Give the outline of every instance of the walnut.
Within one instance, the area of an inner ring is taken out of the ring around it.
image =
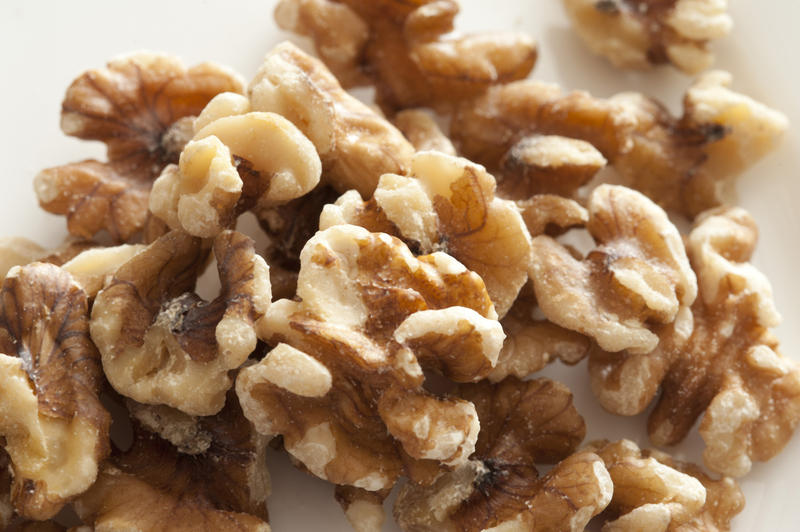
[[[14,513],[14,509],[11,500],[11,488],[13,479],[12,475],[10,458],[4,447],[0,447],[0,528],[6,530]]]
[[[214,436],[203,426],[204,417],[191,416],[177,409],[162,405],[151,405],[139,403],[128,398],[125,402],[131,418],[135,420],[142,428],[154,433],[175,446],[180,453],[191,455],[204,453],[211,445]]]
[[[108,453],[110,416],[97,399],[102,380],[99,354],[89,338],[88,297],[68,273],[53,265],[42,263],[13,267],[3,283],[0,293],[0,426],[0,436],[5,437],[5,449],[10,457],[14,477],[11,498],[17,512],[23,517],[40,520],[51,518],[70,500],[87,489],[95,480],[99,464]]]
[[[692,217],[709,208],[720,204],[724,188],[731,178],[753,164],[776,146],[789,123],[784,115],[742,94],[730,90],[731,76],[724,72],[708,72],[694,83],[685,93],[683,115],[675,118],[661,103],[637,93],[621,93],[609,99],[595,98],[585,92],[564,93],[556,86],[534,81],[522,81],[492,88],[484,96],[459,106],[453,117],[451,132],[454,142],[464,156],[484,165],[502,177],[504,171],[516,170],[513,162],[521,159],[511,151],[531,135],[557,135],[583,140],[592,144],[617,172],[624,183],[644,193],[664,208]],[[509,178],[514,184],[514,171]]]
[[[397,113],[392,120],[394,124],[412,144],[417,151],[438,151],[455,157],[456,151],[450,140],[441,130],[431,114],[421,109],[408,109]]]
[[[133,445],[128,451],[116,454],[103,468],[95,485],[75,502],[75,510],[83,521],[98,530],[145,530],[155,532],[173,530],[179,522],[181,528],[202,531],[250,531],[269,532],[266,502],[270,486],[265,461],[266,440],[253,431],[251,424],[243,417],[235,396],[231,393],[225,406],[217,415],[198,419],[198,423],[211,440],[207,449],[198,454],[183,454],[153,433],[137,428]]]
[[[378,104],[389,110],[419,106],[446,106],[455,101],[472,97],[492,85],[525,78],[533,68],[537,55],[536,44],[526,35],[507,33],[490,33],[459,36],[447,36],[453,29],[453,21],[459,10],[456,0],[416,0],[412,2],[397,2],[393,0],[280,0],[274,15],[280,27],[311,37],[321,58],[346,85],[364,85],[368,80],[376,84]],[[328,28],[334,22],[339,32],[330,32]]]
[[[282,435],[285,449],[312,474],[338,484],[376,491],[391,487],[402,472],[415,477],[436,475],[440,466],[456,467],[472,453],[478,429],[474,407],[464,400],[438,397],[423,389],[423,368],[462,382],[483,378],[493,367],[504,336],[481,278],[442,252],[415,258],[399,239],[343,224],[319,232],[303,248],[296,299],[273,302],[259,326],[259,336],[274,347],[258,364],[242,369],[235,386],[245,414],[263,435]]]
[[[214,120],[200,128],[181,153],[179,164],[167,166],[153,185],[149,203],[151,211],[166,222],[170,228],[183,230],[192,235],[207,238],[215,236],[227,228],[232,228],[241,213],[255,208],[262,209],[287,202],[307,193],[318,184],[322,170],[320,161],[312,143],[288,120],[274,113],[248,112]],[[245,96],[238,96],[246,103]],[[235,97],[224,93],[224,97]],[[208,117],[201,115],[200,120]]]
[[[534,318],[536,304],[532,297],[520,296],[506,315],[501,321],[506,337],[495,367],[488,377],[493,382],[497,382],[510,375],[520,378],[524,378],[542,369],[555,358],[570,365],[578,363],[588,354],[590,347],[590,339],[580,334],[558,326],[546,320]]]
[[[268,267],[262,258],[256,255],[252,239],[234,231],[223,231],[213,242],[221,288],[219,296],[208,303],[192,292],[197,276],[205,265],[206,250],[201,240],[182,233],[172,232],[162,237],[119,267],[110,282],[97,296],[92,310],[91,335],[101,354],[104,369],[111,385],[121,394],[143,403],[169,405],[191,415],[211,415],[222,409],[226,391],[233,385],[228,371],[238,368],[256,348],[255,322],[262,316],[271,301]]]
[[[248,89],[250,107],[254,111],[275,112],[291,120],[314,144],[322,161],[324,181],[341,193],[354,188],[366,197],[371,196],[381,175],[385,173],[406,174],[414,148],[391,123],[343,90],[336,79],[320,61],[304,53],[290,43],[282,43],[269,52]]]
[[[138,53],[112,60],[105,68],[85,72],[70,85],[62,105],[61,127],[65,134],[88,140],[99,140],[107,145],[108,162],[87,160],[44,170],[35,178],[35,188],[41,206],[50,213],[66,215],[68,231],[86,239],[105,229],[116,243],[130,241],[143,229],[147,216],[148,197],[152,182],[169,163],[176,163],[183,146],[192,137],[192,120],[215,94],[226,91],[243,92],[243,83],[235,73],[211,63],[203,63],[187,69],[177,58],[162,54]]]
[[[616,67],[642,69],[661,64],[669,63],[689,74],[696,74],[710,67],[713,61],[713,55],[707,48],[708,42],[728,35],[733,25],[731,17],[726,13],[727,0],[562,0],[573,25],[581,38],[591,51],[606,58]]]
[[[727,476],[716,480],[704,474],[700,468],[692,464],[674,460],[668,454],[653,450],[640,450],[636,444],[628,439],[615,442],[601,441],[591,442],[586,449],[595,453],[602,458],[614,484],[613,498],[603,516],[604,520],[603,532],[638,530],[655,530],[688,532],[694,530],[730,531],[730,520],[744,508],[744,498],[736,482]]]
[[[410,482],[402,488],[395,504],[395,518],[403,530],[416,532],[506,530],[579,531],[609,503],[612,489],[610,478],[599,457],[590,452],[572,453],[585,435],[585,423],[572,404],[572,396],[564,385],[545,378],[524,382],[510,377],[498,384],[480,383],[460,386],[459,395],[475,404],[482,425],[474,456],[465,466],[441,477],[431,486],[420,486]],[[533,462],[559,463],[545,476],[540,478]]]
[[[533,256],[531,274],[539,306],[547,318],[560,326],[591,336],[606,351],[651,352],[659,342],[656,327],[674,322],[681,308],[686,309],[694,302],[697,292],[696,278],[691,268],[678,230],[672,225],[664,211],[641,194],[621,186],[602,185],[593,191],[588,204],[589,218],[586,228],[598,244],[583,260],[577,259],[563,246],[551,237],[539,236],[533,239]]]
[[[767,460],[779,452],[791,436],[800,420],[800,366],[782,355],[770,331],[780,320],[773,303],[770,285],[763,275],[748,262],[755,245],[757,230],[751,217],[739,207],[708,212],[699,218],[688,238],[689,255],[698,278],[699,296],[689,312],[662,332],[658,348],[647,356],[627,352],[608,354],[596,349],[590,353],[590,370],[593,390],[605,408],[619,414],[631,415],[642,412],[661,389],[655,409],[650,414],[648,429],[652,441],[658,445],[675,444],[683,439],[701,414],[700,433],[706,443],[704,458],[709,469],[734,477],[748,473],[752,460]]]
[[[384,231],[403,238],[412,247],[422,253],[440,250],[449,254],[482,277],[499,315],[504,316],[527,280],[530,261],[530,238],[515,203],[494,197],[495,180],[484,168],[465,159],[434,152],[419,152],[412,159],[411,177],[388,174],[381,177],[373,198],[365,203],[352,193],[345,194],[333,205],[326,206],[319,221],[322,229],[341,223],[362,225],[373,231]]]
[[[555,194],[563,196],[572,196],[581,187],[589,182],[599,170],[605,166],[607,161],[595,147],[586,141],[554,135],[533,135],[524,137],[511,147],[499,163],[498,196],[516,200],[525,200],[537,194]]]

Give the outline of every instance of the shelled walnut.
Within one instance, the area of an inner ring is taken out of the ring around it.
[[[713,55],[708,49],[707,42],[727,36],[733,25],[731,17],[726,13],[727,0],[562,0],[568,14],[578,34],[591,51],[606,58],[617,67],[630,68],[647,68],[658,64],[670,63],[689,74],[696,74],[710,67],[713,61]]]
[[[319,183],[322,167],[314,146],[290,121],[274,113],[248,112],[215,119],[199,128],[180,154],[179,165],[168,165],[153,184],[149,204],[151,211],[173,229],[181,229],[192,235],[207,238],[214,237],[224,230],[233,228],[239,215],[251,209],[262,209],[286,203],[309,192]],[[198,119],[198,125],[208,117],[203,113]],[[223,94],[227,98],[235,98],[234,94]],[[245,105],[247,98],[239,96]]]
[[[605,408],[619,414],[632,415],[643,411],[660,390],[660,396],[647,424],[650,437],[656,445],[669,445],[682,441],[701,414],[700,433],[706,444],[704,455],[706,465],[712,470],[736,477],[746,474],[750,469],[752,460],[768,460],[783,448],[800,421],[800,366],[780,353],[770,329],[778,324],[779,317],[774,307],[770,285],[762,273],[748,263],[755,246],[757,230],[753,219],[741,208],[722,208],[700,216],[688,238],[689,255],[698,277],[699,296],[687,315],[678,319],[663,332],[659,346],[649,354],[591,352],[589,368],[594,392]]]
[[[207,248],[201,240],[179,232],[170,232],[133,257],[119,268],[105,288],[98,294],[92,310],[91,335],[101,354],[104,369],[111,385],[121,394],[143,403],[168,405],[192,415],[212,415],[222,408],[226,392],[233,384],[228,372],[239,367],[257,347],[255,324],[270,304],[269,270],[263,259],[255,253],[253,240],[235,231],[224,231],[214,239],[214,249],[221,286],[220,295],[211,302],[204,301],[192,291],[198,276],[206,264]]]
[[[564,385],[547,379],[539,379],[526,382],[510,378],[497,384],[481,383],[460,386],[458,395],[474,403],[481,423],[481,430],[472,459],[462,467],[440,477],[431,486],[422,486],[409,482],[402,488],[395,504],[395,517],[402,530],[417,532],[477,532],[487,530],[579,531],[583,529],[592,517],[601,512],[611,499],[612,490],[611,481],[601,459],[590,451],[573,453],[585,435],[584,421],[572,404],[572,395]],[[548,474],[539,478],[536,463],[558,463]]]
[[[583,140],[597,148],[626,184],[644,193],[664,208],[692,217],[709,208],[720,204],[726,184],[776,146],[788,124],[786,117],[749,97],[728,89],[733,79],[729,73],[716,71],[704,74],[685,92],[683,116],[675,117],[660,103],[637,93],[621,93],[609,99],[600,99],[580,91],[564,94],[557,86],[536,81],[521,81],[491,88],[485,95],[459,106],[453,116],[451,131],[454,142],[463,155],[502,175],[503,160],[521,160],[511,152],[523,139],[537,135],[556,135]]]
[[[303,248],[296,300],[275,301],[259,324],[259,336],[275,347],[259,363],[241,370],[235,386],[245,414],[262,434],[283,436],[284,448],[312,474],[335,483],[376,491],[391,487],[401,473],[424,482],[433,478],[442,469],[462,465],[473,450],[479,423],[473,405],[464,400],[437,396],[423,388],[423,369],[437,372],[458,383],[482,379],[492,369],[504,337],[482,280],[448,255],[436,253],[415,258],[401,240],[351,225],[338,225],[317,233]]]
[[[537,57],[537,47],[529,36],[508,32],[450,36],[459,7],[455,0],[415,0],[411,2],[398,2],[391,0],[281,0],[275,11],[275,18],[280,27],[311,37],[320,56],[346,86],[374,83],[377,89],[376,100],[384,109],[391,110],[420,106],[448,106],[453,102],[475,96],[493,85],[524,78],[531,72]],[[327,31],[331,23],[336,24],[338,32]]]
[[[444,251],[481,276],[500,317],[507,312],[527,278],[530,264],[530,238],[516,206],[513,202],[494,197],[495,181],[482,167],[467,160],[432,151],[417,153],[412,159],[410,177],[388,174],[382,176],[372,199],[364,202],[356,192],[348,192],[331,205],[325,207],[320,218],[320,229],[343,223],[361,225],[372,231],[383,231],[399,237],[420,253]]]
[[[548,319],[561,326],[591,336],[604,350],[648,353],[658,346],[660,329],[678,319],[680,310],[688,311],[697,294],[697,280],[691,268],[679,233],[664,211],[641,194],[625,187],[602,185],[593,191],[589,200],[587,229],[598,244],[584,259],[575,258],[569,250],[551,237],[542,235],[534,238],[531,274],[538,305]]]
[[[0,293],[0,435],[10,459],[14,479],[10,498],[17,513],[26,518],[42,520],[52,517],[69,501],[87,489],[95,480],[100,463],[108,453],[110,416],[98,399],[102,378],[100,357],[89,336],[88,297],[69,273],[51,264],[34,263],[12,268],[3,282]]]
[[[392,120],[394,124],[412,144],[417,151],[438,151],[445,154],[455,156],[457,155],[455,148],[450,140],[440,128],[432,114],[422,109],[406,109],[395,114]]]
[[[731,519],[744,508],[744,498],[736,482],[728,477],[714,479],[705,474],[697,465],[674,460],[668,454],[654,450],[640,450],[636,444],[628,439],[615,442],[603,441],[591,442],[585,449],[601,456],[614,484],[613,498],[602,516],[604,521],[603,532],[620,532],[636,530],[660,530],[672,532],[686,532],[698,530],[717,531],[729,531]]]
[[[243,82],[235,73],[212,63],[203,63],[187,69],[177,58],[167,55],[142,52],[112,60],[105,68],[85,72],[70,85],[62,105],[61,128],[68,135],[87,140],[98,140],[106,143],[108,162],[86,160],[44,170],[35,178],[35,188],[41,205],[46,211],[67,216],[67,228],[72,235],[88,238],[105,229],[116,243],[131,241],[143,230],[147,216],[148,198],[152,182],[169,163],[176,163],[185,144],[192,136],[192,120],[215,95],[222,92],[244,92]]]
[[[180,452],[168,442],[140,427],[135,426],[133,447],[124,452],[118,452],[105,464],[95,484],[75,504],[75,510],[81,519],[96,530],[145,530],[155,532],[173,530],[177,528],[207,532],[227,531],[270,532],[266,502],[270,486],[265,460],[266,442],[243,416],[234,394],[230,393],[225,406],[217,415],[197,419],[198,424],[209,440],[207,449],[191,455]]]
[[[324,181],[341,193],[354,188],[365,196],[371,196],[379,177],[385,173],[406,174],[414,148],[392,124],[376,112],[347,93],[322,62],[306,54],[290,43],[286,42],[277,46],[268,54],[248,88],[250,110],[274,112],[283,115],[295,124],[314,144],[322,161]]]

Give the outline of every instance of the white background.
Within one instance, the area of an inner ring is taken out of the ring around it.
[[[65,235],[64,220],[39,210],[31,182],[39,169],[91,157],[103,158],[103,145],[68,138],[58,130],[60,103],[68,83],[86,69],[99,67],[118,54],[141,49],[172,52],[190,64],[208,59],[231,66],[249,79],[267,50],[288,35],[277,30],[272,19],[273,1],[141,0],[134,2],[1,0],[0,5],[0,180],[0,236],[24,235],[48,246],[58,244]],[[622,73],[585,51],[569,29],[558,0],[462,0],[462,14],[456,22],[460,30],[512,29],[528,32],[540,42],[540,60],[532,76],[605,96],[624,90],[640,90],[659,97],[675,110],[690,79],[666,67],[647,73]],[[796,128],[791,130],[780,149],[739,179],[740,201],[755,217],[762,231],[755,262],[771,279],[784,323],[777,331],[787,355],[800,359],[800,244],[800,184],[797,180],[800,146]],[[800,126],[800,101],[796,96],[800,79],[798,68],[800,3],[789,0],[766,2],[739,0],[730,8],[736,25],[732,36],[713,45],[717,53],[716,66],[734,73],[734,87],[787,113],[794,126]],[[778,458],[757,466],[741,483],[747,498],[747,508],[734,522],[734,530],[796,530],[800,519],[800,508],[796,496],[800,473],[800,438],[795,438]],[[275,531],[350,530],[332,497],[332,486],[293,470],[286,459],[272,453],[273,493],[270,503],[271,523]],[[646,445],[644,418],[623,419],[606,414],[592,401],[584,364],[572,369],[554,365],[545,372],[566,381],[575,393],[578,408],[587,420],[590,438],[626,436]],[[695,431],[676,452],[698,461],[701,443]],[[384,530],[398,530],[388,523]]]

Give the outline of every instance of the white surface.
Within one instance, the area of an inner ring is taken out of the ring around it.
[[[24,235],[46,245],[56,245],[65,234],[64,220],[39,210],[32,188],[32,179],[39,169],[89,157],[103,157],[103,146],[66,137],[58,130],[60,103],[68,83],[85,69],[99,67],[116,54],[142,49],[175,52],[189,64],[209,59],[232,66],[249,79],[267,50],[288,35],[277,30],[271,16],[273,1],[251,1],[139,0],[135,2],[1,0],[0,5],[0,117],[0,151],[3,189],[0,199],[0,236]],[[558,0],[462,0],[462,14],[456,22],[460,30],[511,29],[526,31],[540,40],[541,54],[533,76],[572,88],[584,88],[604,97],[623,90],[639,90],[658,96],[675,109],[690,79],[666,67],[649,73],[622,73],[586,52],[568,28]],[[800,184],[796,178],[799,166],[800,138],[793,128],[780,149],[739,179],[740,203],[751,211],[761,227],[761,242],[754,261],[771,279],[784,323],[777,331],[786,354],[800,359],[800,282],[797,274],[800,263]],[[732,12],[736,25],[733,36],[716,44],[717,66],[734,73],[734,87],[786,112],[795,127],[800,127],[800,103],[795,96],[800,80],[798,66],[800,3],[789,0],[768,2],[733,1]],[[800,477],[800,438],[795,438],[779,456],[766,464],[757,464],[742,482],[748,506],[734,522],[734,530],[795,531],[800,523],[800,506],[796,501],[796,486]],[[293,470],[286,459],[272,454],[273,494],[270,504],[273,531],[349,531],[329,485]],[[646,445],[644,417],[620,418],[604,413],[590,396],[584,364],[572,369],[553,365],[545,373],[567,382],[576,394],[576,401],[589,426],[589,437],[630,437]],[[695,431],[677,451],[699,462],[700,440]],[[387,524],[385,530],[399,530]]]

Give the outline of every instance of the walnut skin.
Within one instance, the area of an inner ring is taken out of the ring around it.
[[[591,51],[606,58],[616,67],[642,69],[665,63],[669,63],[689,74],[696,74],[710,67],[713,61],[713,55],[707,48],[708,41],[727,36],[734,23],[726,12],[728,0],[562,0],[567,12],[576,31]]]
[[[414,148],[391,123],[343,90],[336,79],[320,61],[306,54],[288,42],[277,46],[268,54],[248,89],[250,109],[254,111],[275,112],[289,119],[309,138],[316,148],[322,161],[324,181],[341,193],[355,188],[365,197],[371,196],[379,177],[385,173],[406,174]]]
[[[481,278],[442,252],[415,258],[400,240],[350,225],[339,225],[317,233],[303,248],[296,300],[275,301],[259,324],[259,336],[274,347],[261,362],[241,370],[235,386],[245,414],[263,435],[282,434],[286,450],[312,474],[335,483],[376,491],[392,487],[400,473],[427,480],[442,467],[454,467],[464,463],[473,450],[478,429],[474,406],[465,400],[438,397],[423,389],[423,368],[462,383],[482,378],[492,369],[504,336]]]
[[[418,106],[446,107],[457,101],[478,95],[492,85],[525,78],[533,68],[537,57],[537,47],[529,37],[515,33],[480,34],[460,36],[445,36],[453,30],[453,21],[459,10],[456,0],[414,0],[410,2],[398,2],[394,0],[281,0],[274,13],[279,27],[311,37],[320,56],[346,86],[374,83],[377,90],[376,99],[380,106],[389,111]],[[330,23],[336,24],[337,32],[328,31]]]
[[[637,93],[621,93],[609,99],[595,98],[584,92],[563,93],[557,86],[534,81],[522,81],[492,88],[484,96],[459,106],[453,117],[451,133],[460,153],[501,176],[500,183],[504,182],[504,171],[513,170],[509,180],[524,172],[527,160],[512,152],[524,138],[534,135],[556,135],[583,140],[593,145],[617,172],[625,184],[642,192],[666,209],[692,217],[709,208],[720,204],[725,185],[776,146],[789,123],[785,116],[746,96],[730,90],[731,75],[724,72],[708,72],[696,81],[685,93],[683,116],[673,117],[662,104]]]
[[[0,447],[0,526],[4,531],[9,524],[14,513],[14,509],[11,500],[11,488],[13,479],[12,475],[10,459],[4,447]]]
[[[605,522],[602,532],[622,532],[636,530],[661,530],[665,532],[718,531],[729,531],[731,519],[744,508],[744,498],[734,479],[724,477],[716,480],[703,473],[701,469],[693,464],[673,460],[669,455],[655,450],[641,450],[631,440],[621,440],[616,442],[600,441],[591,442],[586,448],[602,458],[614,484],[613,498],[602,517]]]
[[[49,212],[66,216],[70,234],[89,238],[104,229],[116,243],[130,241],[143,229],[147,217],[148,197],[152,182],[169,163],[176,163],[183,146],[192,137],[192,120],[216,94],[227,91],[243,92],[243,83],[237,75],[215,64],[204,63],[187,69],[177,58],[162,54],[138,53],[112,60],[105,68],[85,72],[70,85],[62,105],[61,127],[65,134],[88,140],[99,140],[107,145],[108,162],[87,160],[44,170],[36,177],[35,187],[41,206]]]
[[[226,391],[233,385],[228,371],[238,368],[256,348],[255,322],[262,316],[270,301],[269,270],[263,259],[256,255],[252,239],[234,231],[223,231],[213,242],[221,286],[220,296],[208,303],[192,292],[197,277],[205,265],[207,253],[202,241],[182,233],[172,232],[159,239],[120,267],[106,287],[97,295],[92,312],[91,335],[101,354],[104,368],[109,381],[118,392],[141,403],[169,405],[191,415],[211,415],[222,409]]]
[[[589,368],[594,392],[605,408],[619,414],[631,415],[641,412],[661,390],[656,406],[650,415],[648,429],[652,441],[658,445],[676,444],[683,439],[701,414],[700,433],[706,443],[704,461],[711,470],[735,477],[748,473],[752,460],[767,460],[779,452],[791,436],[800,420],[800,366],[782,355],[770,331],[780,320],[773,303],[770,285],[763,275],[748,263],[756,242],[757,230],[751,217],[739,207],[708,212],[698,219],[688,239],[689,255],[698,277],[699,295],[691,309],[691,314],[678,319],[664,331],[657,349],[644,356],[626,352],[609,354],[596,349],[591,352]]]
[[[606,351],[651,352],[658,343],[657,327],[673,323],[681,308],[686,309],[694,302],[697,292],[696,278],[691,268],[679,233],[662,210],[643,195],[625,187],[602,185],[593,191],[588,204],[589,217],[586,227],[598,245],[582,260],[577,259],[563,246],[549,236],[537,236],[533,241],[533,255],[531,275],[539,306],[547,318],[560,326],[591,336]]]
[[[419,486],[409,481],[401,490],[394,508],[395,518],[402,529],[411,532],[462,532],[534,530],[539,531],[581,531],[591,518],[605,508],[611,498],[611,481],[599,457],[590,452],[572,454],[585,435],[584,421],[572,404],[572,396],[565,386],[546,378],[525,382],[510,377],[498,384],[480,383],[460,386],[459,395],[475,404],[482,425],[474,456],[466,465],[442,476],[432,486]],[[551,472],[540,478],[533,462],[558,463]]]
[[[465,159],[434,152],[419,152],[412,159],[411,177],[387,174],[381,177],[373,198],[364,204],[353,192],[344,195],[333,205],[325,206],[320,221],[320,229],[343,223],[362,225],[372,231],[384,231],[400,237],[420,253],[444,251],[481,276],[499,315],[504,316],[527,280],[530,263],[530,238],[517,208],[512,202],[494,197],[495,180],[483,168]]]
[[[181,229],[192,235],[207,238],[214,237],[225,229],[234,227],[238,215],[255,208],[262,209],[287,202],[307,193],[318,184],[322,170],[320,160],[312,143],[288,120],[273,113],[250,112],[216,119],[201,127],[181,152],[179,164],[168,166],[154,183],[149,203],[151,211],[173,229]],[[224,97],[233,99],[236,95],[225,93]],[[198,122],[209,117],[201,115]],[[247,98],[239,96],[245,105]]]
[[[217,415],[198,419],[201,430],[208,435],[210,444],[202,453],[189,455],[177,451],[173,446],[156,435],[136,427],[133,446],[126,452],[116,454],[103,468],[94,486],[75,503],[75,510],[82,519],[96,530],[126,530],[164,532],[174,530],[249,532],[269,532],[266,502],[270,487],[265,461],[266,440],[253,430],[251,425],[243,416],[232,392],[225,406]]]
[[[4,281],[0,293],[0,393],[0,436],[4,437],[14,476],[11,498],[17,513],[26,518],[41,520],[52,517],[70,500],[84,491],[95,481],[99,464],[108,453],[110,416],[97,399],[102,380],[99,354],[89,338],[88,298],[86,294],[68,273],[53,265],[41,263],[12,268]]]

